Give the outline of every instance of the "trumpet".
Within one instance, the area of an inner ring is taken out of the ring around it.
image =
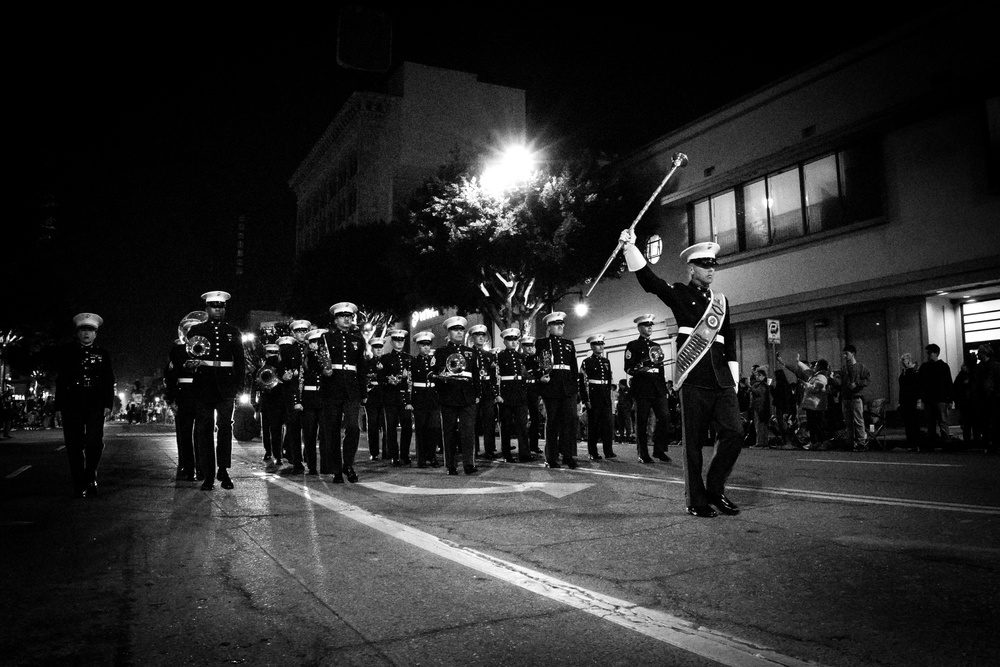
[[[328,346],[324,335],[321,335],[317,344],[317,348],[316,355],[322,367],[324,373],[328,375],[332,373],[333,369],[333,364]]]
[[[466,368],[467,363],[464,355],[460,353],[452,353],[447,357],[445,365],[446,371],[451,374],[456,375],[464,371]]]
[[[257,372],[256,379],[259,384],[265,389],[271,389],[277,385],[280,382],[277,371],[273,366],[265,365]]]
[[[661,366],[664,359],[664,353],[662,347],[658,344],[652,343],[648,351],[649,362],[654,366]]]
[[[200,335],[196,335],[189,338],[186,344],[186,349],[189,355],[196,358],[202,357],[208,354],[211,349],[211,342],[205,337]]]

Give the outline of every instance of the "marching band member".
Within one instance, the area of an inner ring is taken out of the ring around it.
[[[422,468],[427,466],[438,467],[437,451],[441,438],[441,411],[432,376],[434,363],[431,347],[434,336],[431,331],[422,331],[414,336],[413,340],[418,346],[419,352],[412,362],[412,399],[417,467]]]
[[[373,337],[367,342],[371,352],[371,356],[367,374],[367,399],[365,406],[369,452],[371,461],[390,458],[388,450],[382,389],[378,377],[378,367],[384,348],[384,339],[380,337]],[[380,453],[380,433],[382,433],[382,445]]]
[[[218,463],[218,471],[215,477],[224,489],[233,489],[234,485],[228,473],[232,460],[233,415],[236,396],[241,387],[245,373],[245,358],[241,332],[235,327],[225,322],[226,305],[232,295],[223,291],[213,291],[202,294],[209,318],[207,322],[196,324],[189,330],[189,339],[202,338],[206,353],[187,362],[194,370],[193,388],[195,401],[195,442],[201,469],[206,474],[201,489],[210,490],[214,487],[212,473]]]
[[[207,321],[209,315],[204,311],[193,311],[182,319],[178,327],[178,337],[170,349],[167,366],[164,373],[165,389],[165,397],[174,414],[175,420],[175,432],[178,450],[178,463],[176,479],[186,481],[196,481],[196,459],[194,441],[195,407],[193,393],[194,371],[185,363],[192,358],[187,349],[188,332],[194,325]],[[203,480],[205,474],[199,467],[198,470]]]
[[[400,329],[391,329],[389,333],[392,349],[388,354],[383,354],[379,359],[377,365],[377,375],[382,394],[382,401],[385,418],[385,436],[388,454],[394,466],[411,464],[409,453],[412,436],[412,422],[411,373],[413,358],[404,348],[408,331]],[[397,437],[397,424],[401,429]]]
[[[282,379],[287,385],[284,396],[286,413],[285,431],[283,445],[286,460],[292,465],[292,474],[304,474],[302,438],[302,393],[303,379],[301,375],[301,369],[307,348],[306,336],[313,327],[308,320],[299,319],[291,321],[292,341],[285,337],[279,340],[282,360]]]
[[[94,345],[97,330],[104,322],[100,316],[90,313],[80,313],[73,318],[77,340],[60,349],[57,361],[57,377],[55,403],[57,418],[62,423],[65,443],[75,495],[79,497],[97,496],[96,474],[104,447],[103,436],[104,424],[113,407],[115,382],[110,355],[104,348]]]
[[[525,334],[520,341],[521,350],[524,354],[526,400],[528,409],[529,423],[529,453],[534,454],[543,454],[539,446],[539,440],[542,435],[542,423],[540,407],[540,397],[538,391],[538,381],[536,377],[538,373],[538,360],[535,354],[535,337]]]
[[[518,350],[519,329],[515,327],[506,329],[501,332],[504,348],[497,355],[497,362],[500,385],[498,400],[501,424],[501,448],[505,462],[529,462],[533,460],[529,447],[528,423],[529,413],[525,366],[526,354]],[[513,430],[518,440],[518,457],[514,458],[511,446],[511,436]]]
[[[327,329],[313,329],[306,334],[307,345],[300,369],[301,385],[301,429],[306,471],[310,476],[319,474],[317,467],[317,436],[320,440],[320,449],[322,454],[325,433],[323,423],[324,403],[321,393],[321,387],[323,379],[323,366],[318,353],[321,338]]]
[[[557,311],[545,316],[544,321],[547,327],[548,336],[536,342],[536,358],[539,364],[538,377],[538,390],[546,409],[546,436],[545,455],[547,468],[560,468],[559,458],[561,454],[563,464],[572,469],[578,467],[575,458],[578,419],[577,414],[579,371],[575,347],[572,341],[563,338],[565,313]]]
[[[597,449],[597,440],[601,440],[605,457],[611,459],[617,457],[613,451],[613,436],[611,390],[614,384],[610,362],[604,354],[605,342],[603,333],[588,337],[587,342],[591,345],[592,355],[584,359],[581,365],[581,371],[585,385],[581,390],[588,413],[588,451],[590,460],[598,461],[602,458]]]
[[[636,436],[637,450],[640,462],[648,464],[654,463],[648,451],[648,426],[650,410],[655,414],[656,422],[654,433],[654,457],[668,463],[671,460],[667,454],[669,442],[669,415],[662,348],[651,339],[655,318],[654,314],[644,314],[634,319],[640,335],[627,344],[625,358],[625,372],[631,376],[631,394],[636,406]]]
[[[281,456],[282,427],[285,420],[284,390],[280,370],[280,345],[267,343],[264,347],[265,353],[264,366],[254,380],[251,389],[251,402],[260,415],[264,454],[262,461],[269,466],[281,466]]]
[[[737,515],[740,510],[725,494],[725,484],[739,456],[743,434],[736,389],[739,373],[727,298],[710,290],[717,264],[718,244],[711,242],[698,243],[685,249],[680,256],[687,263],[690,282],[669,284],[654,274],[635,244],[635,234],[625,229],[620,237],[629,271],[634,273],[644,290],[657,296],[671,309],[678,324],[678,349],[675,370],[675,385],[680,392],[685,460],[685,483],[688,514],[708,518],[717,516],[715,508],[727,515]],[[713,426],[719,440],[709,467],[706,480],[702,480],[702,434]]]
[[[324,381],[322,387],[325,415],[323,421],[326,431],[321,438],[321,474],[334,474],[333,483],[342,483],[345,476],[350,483],[359,481],[353,465],[360,438],[359,416],[361,408],[367,398],[368,361],[366,357],[365,340],[360,332],[354,325],[354,319],[358,311],[357,305],[349,302],[339,302],[330,307],[329,311],[334,320],[334,327],[322,335],[322,341],[329,359],[329,366],[323,369]],[[326,463],[329,459],[332,466],[327,468]]]
[[[479,455],[479,433],[483,439],[483,459],[492,460],[496,458],[496,439],[495,435],[497,422],[496,405],[496,399],[498,392],[498,376],[496,368],[496,355],[488,350],[488,333],[486,325],[478,324],[473,326],[468,330],[472,346],[480,356],[479,362],[481,370],[481,394],[477,409],[476,429],[477,433],[476,451]]]
[[[463,344],[467,322],[465,317],[455,316],[445,320],[444,325],[448,332],[449,342],[434,353],[434,375],[441,408],[445,459],[448,475],[457,475],[457,459],[460,451],[465,474],[470,475],[478,472],[475,462],[475,433],[476,407],[481,394],[479,356],[472,348]]]

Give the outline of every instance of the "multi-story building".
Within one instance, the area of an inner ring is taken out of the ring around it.
[[[619,161],[613,168],[643,190],[635,192],[637,210],[670,169],[672,155],[683,151],[690,163],[677,171],[638,228],[654,270],[669,282],[688,280],[677,253],[692,243],[714,239],[722,248],[714,288],[729,298],[743,373],[754,363],[773,363],[774,348],[787,360],[824,358],[839,369],[843,345],[852,343],[874,375],[868,398],[884,397],[897,404],[900,354],[910,352],[919,360],[927,343],[937,343],[955,375],[967,354],[984,341],[1000,341],[1000,111],[998,54],[990,34],[996,27],[986,3],[941,12],[807,70],[799,72],[670,133]],[[583,351],[587,335],[604,332],[617,378],[623,378],[624,344],[637,335],[632,318],[645,312],[660,314],[655,334],[670,351],[676,326],[669,311],[627,275],[597,285],[586,317],[568,322],[567,332]],[[778,320],[779,345],[768,344],[767,320]],[[558,308],[571,312],[569,299]],[[623,214],[623,229],[632,217]]]
[[[427,178],[452,159],[451,154],[456,150],[477,154],[515,139],[523,141],[525,132],[525,98],[523,90],[481,82],[472,74],[404,62],[388,80],[387,93],[355,92],[346,102],[288,182],[297,196],[296,254],[302,253],[340,225],[390,222],[396,205],[401,204]]]

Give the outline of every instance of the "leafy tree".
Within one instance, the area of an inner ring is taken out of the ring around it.
[[[599,272],[615,242],[620,228],[613,207],[618,198],[617,186],[602,184],[593,161],[567,164],[555,170],[541,170],[531,175],[524,183],[500,195],[491,194],[471,172],[470,164],[458,160],[444,167],[415,194],[406,214],[409,225],[401,228],[405,235],[397,251],[402,259],[398,263],[408,274],[398,282],[407,288],[407,303],[481,312],[503,327],[519,324],[524,331],[529,331],[535,315]],[[617,277],[618,265],[608,275]]]

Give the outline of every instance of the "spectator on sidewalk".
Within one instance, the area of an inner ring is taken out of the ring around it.
[[[857,451],[867,451],[867,435],[864,422],[864,391],[871,381],[871,372],[857,358],[857,351],[855,345],[849,344],[843,348],[843,358],[844,362],[839,375],[834,379],[834,384],[839,387],[845,431],[845,443],[848,448]]]
[[[953,393],[955,406],[958,411],[962,433],[962,450],[967,448],[972,444],[974,421],[971,400],[972,374],[968,363],[963,363],[953,383]]]
[[[899,378],[899,410],[903,423],[907,449],[918,449],[922,444],[922,434],[920,426],[920,413],[919,409],[920,393],[920,381],[917,364],[913,359],[911,354],[907,352],[900,356],[901,372]]]
[[[983,344],[977,350],[977,363],[973,371],[972,400],[975,417],[982,444],[988,454],[996,454],[1000,449],[998,439],[1000,439],[1000,361],[997,360],[991,345]]]
[[[937,447],[947,449],[949,442],[949,435],[947,417],[947,410],[952,401],[953,380],[948,364],[939,358],[940,350],[938,345],[931,343],[925,347],[928,360],[921,365],[919,371],[921,394],[924,406],[927,431],[923,449],[930,452]]]

